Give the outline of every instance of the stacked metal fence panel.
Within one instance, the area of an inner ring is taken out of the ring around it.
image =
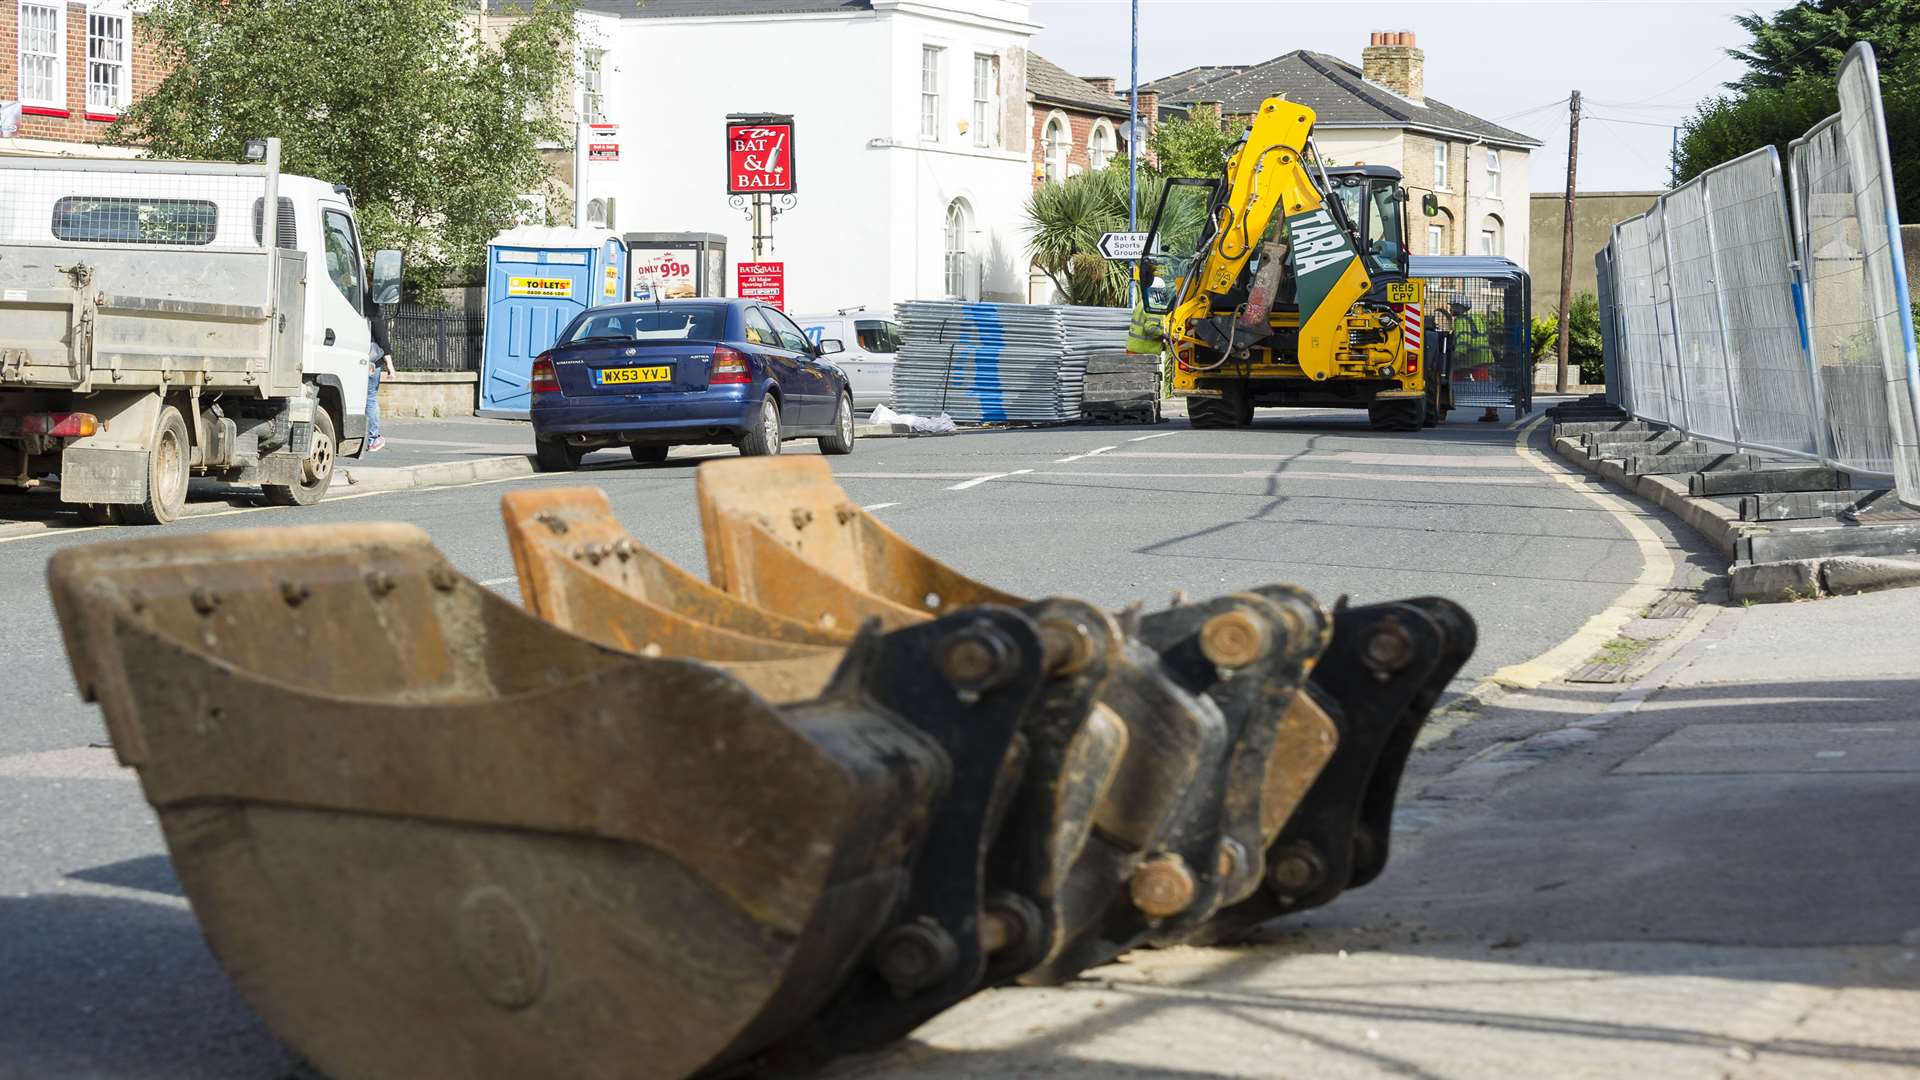
[[[1840,111],[1792,144],[1789,186],[1776,151],[1769,146],[1714,168],[1660,198],[1646,214],[1619,223],[1599,259],[1603,333],[1611,329],[1608,396],[1642,418],[1666,423],[1694,437],[1833,464],[1861,480],[1892,482],[1906,505],[1920,507],[1920,366],[1894,201],[1885,125],[1871,49],[1859,43],[1849,53],[1839,75]]]
[[[1125,346],[1129,316],[1127,309],[930,301],[900,303],[897,312],[904,339],[894,362],[894,408],[905,413],[928,415],[944,413],[960,422],[1055,421],[1079,419],[1088,353]]]
[[[1595,255],[1597,300],[1600,316],[1605,393],[1608,401],[1623,408],[1632,408],[1624,394],[1626,386],[1619,369],[1621,359],[1618,335],[1617,305],[1615,301],[1614,270],[1610,249],[1603,249]]]

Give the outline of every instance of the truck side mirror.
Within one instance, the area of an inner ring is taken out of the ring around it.
[[[388,249],[375,252],[373,272],[373,302],[385,305],[395,304],[400,301],[403,258],[401,251]]]
[[[1429,192],[1423,196],[1423,213],[1429,218],[1438,216],[1440,212],[1439,201],[1434,193]]]

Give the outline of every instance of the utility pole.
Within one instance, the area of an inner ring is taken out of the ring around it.
[[[1569,312],[1571,303],[1577,163],[1581,92],[1575,89],[1570,96],[1570,120],[1564,212],[1558,328],[1558,361],[1556,391],[1564,395],[1569,390],[1568,371],[1570,341]]]
[[[1132,0],[1131,7],[1130,109],[1129,136],[1129,231],[1138,231],[1138,198],[1137,175],[1141,148],[1139,140],[1139,91],[1138,68],[1139,38],[1139,0]]]

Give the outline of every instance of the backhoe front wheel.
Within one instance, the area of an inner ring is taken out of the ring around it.
[[[1428,403],[1424,397],[1409,399],[1399,399],[1373,403],[1368,406],[1368,421],[1372,430],[1385,431],[1418,432],[1426,423]]]
[[[1227,390],[1221,397],[1187,397],[1187,404],[1191,427],[1205,429],[1244,428],[1251,425],[1254,411],[1251,399],[1242,391]]]

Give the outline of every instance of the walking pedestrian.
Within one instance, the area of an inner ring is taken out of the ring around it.
[[[365,450],[371,452],[384,449],[384,441],[379,431],[378,391],[383,371],[388,375],[394,374],[390,340],[385,320],[380,311],[380,305],[368,301],[371,338],[366,406],[367,428]]]

